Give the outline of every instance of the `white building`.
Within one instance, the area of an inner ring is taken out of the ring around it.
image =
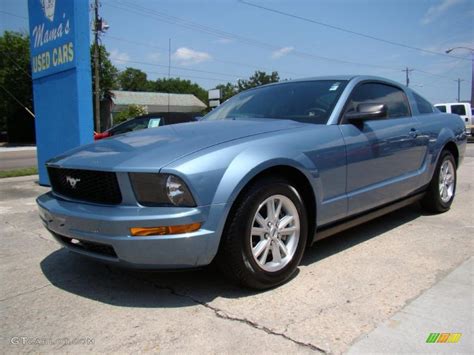
[[[153,92],[137,92],[113,90],[113,99],[112,97],[113,104],[111,110],[112,114],[124,110],[130,105],[136,105],[145,106],[148,112],[200,112],[207,108],[207,105],[200,100],[195,96],[191,94],[172,94]]]

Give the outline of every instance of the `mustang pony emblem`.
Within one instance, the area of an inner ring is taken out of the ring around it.
[[[78,178],[74,178],[70,176],[66,176],[66,180],[67,182],[71,187],[71,188],[75,189],[77,183],[81,181],[82,180]]]

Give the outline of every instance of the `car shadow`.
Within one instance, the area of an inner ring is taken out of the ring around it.
[[[241,288],[229,282],[211,266],[206,268],[186,271],[164,272],[149,272],[128,270],[108,265],[77,255],[62,248],[52,253],[40,262],[40,266],[43,273],[53,285],[63,290],[76,295],[108,304],[123,307],[166,308],[187,307],[210,302],[218,297],[229,298],[240,298],[254,295],[260,292]],[[413,205],[379,218],[375,220],[315,243],[312,247],[307,250],[301,264],[306,266],[333,255],[385,233],[403,224],[408,223],[422,215],[421,209],[417,205]],[[296,272],[293,277],[298,277]]]
[[[362,243],[400,226],[408,223],[427,213],[416,203],[390,213],[386,215],[347,230],[336,234],[315,243],[306,252],[300,264],[306,266],[326,258],[343,251],[356,245]]]

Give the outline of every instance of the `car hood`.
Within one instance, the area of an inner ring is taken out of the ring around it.
[[[294,121],[271,119],[259,119],[257,120],[234,120],[204,121],[172,125],[142,130],[121,135],[101,140],[94,143],[76,148],[47,162],[46,164],[68,168],[111,171],[156,171],[166,165],[180,158],[215,145],[252,136],[283,130],[293,129],[305,125]]]

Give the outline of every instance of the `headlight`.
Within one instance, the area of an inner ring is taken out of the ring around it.
[[[129,173],[130,179],[138,202],[145,206],[169,206],[192,207],[196,206],[195,202],[186,184],[178,176],[167,174],[145,173]]]

